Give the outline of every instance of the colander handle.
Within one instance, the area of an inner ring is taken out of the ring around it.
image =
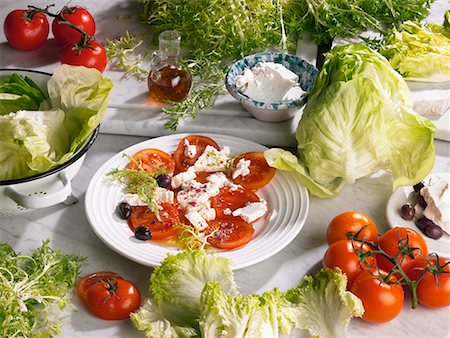
[[[7,187],[5,190],[6,195],[18,204],[28,209],[35,209],[47,207],[51,206],[71,200],[72,204],[76,202],[72,194],[71,182],[63,172],[58,174],[58,178],[62,181],[63,187],[57,191],[48,193],[44,196],[30,196],[19,193],[18,191],[11,187]]]

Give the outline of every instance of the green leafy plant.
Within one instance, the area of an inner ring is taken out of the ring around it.
[[[38,248],[32,251],[31,255],[25,255],[15,252],[8,244],[0,244],[0,337],[49,337],[55,335],[61,335],[60,322],[54,318],[54,309],[55,305],[61,310],[67,306],[69,301],[69,292],[73,287],[78,276],[81,264],[85,259],[81,257],[64,254],[57,250],[50,248],[48,239]]]

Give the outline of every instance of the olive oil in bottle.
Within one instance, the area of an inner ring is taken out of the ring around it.
[[[150,64],[150,72],[148,78],[148,87],[151,98],[159,102],[172,101],[179,102],[186,98],[192,85],[192,77],[189,71],[182,66],[177,59],[180,52],[180,42],[181,38],[179,33],[174,30],[162,32],[159,36],[159,52],[154,52]]]

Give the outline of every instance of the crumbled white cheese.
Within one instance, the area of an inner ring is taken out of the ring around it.
[[[237,87],[242,93],[255,100],[265,102],[277,102],[285,100],[297,99],[306,93],[299,87],[299,79],[297,75],[281,64],[270,62],[259,62],[251,69],[245,69],[241,75],[236,76],[235,82]]]
[[[237,164],[235,169],[232,175],[232,178],[235,179],[240,176],[244,177],[248,175],[250,172],[249,166],[251,165],[251,161],[243,158],[241,158]]]
[[[248,203],[245,207],[237,209],[232,212],[232,215],[236,217],[238,216],[240,217],[246,222],[250,223],[256,220],[261,217],[268,211],[267,204],[264,200],[259,202],[254,202]]]
[[[428,206],[423,211],[423,215],[438,225],[448,234],[450,234],[450,204],[449,181],[449,175],[432,175],[424,182],[424,186],[420,191],[420,192]]]
[[[173,203],[174,201],[174,192],[164,188],[158,187],[157,186],[156,191],[155,199],[157,203]]]
[[[213,147],[208,145],[203,152],[198,158],[194,165],[194,170],[197,172],[209,172],[224,171],[228,164],[230,152],[230,148],[226,146],[220,151]]]
[[[195,145],[190,145],[190,144],[188,139],[184,139],[184,154],[187,158],[192,159],[196,156],[197,152],[197,149]]]
[[[128,203],[131,206],[146,206],[147,204],[142,201],[140,197],[136,194],[130,194],[128,193],[124,195],[124,201]]]
[[[193,168],[189,167],[187,171],[183,172],[181,172],[173,177],[172,177],[171,181],[171,185],[173,189],[175,189],[179,187],[184,183],[192,180],[196,178],[196,174]]]
[[[204,206],[197,212],[207,221],[211,221],[215,219],[216,217],[216,210],[213,208],[209,206]]]
[[[185,216],[193,226],[199,229],[200,230],[204,230],[207,226],[208,228],[208,224],[204,218],[196,211],[191,211],[186,214],[185,215]]]
[[[223,214],[226,215],[231,215],[232,214],[232,210],[229,208],[227,208],[223,210]]]

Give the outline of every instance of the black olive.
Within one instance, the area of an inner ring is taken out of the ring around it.
[[[425,232],[426,236],[427,236],[433,239],[438,239],[442,237],[444,232],[443,231],[441,227],[433,223],[426,228]]]
[[[131,206],[126,202],[123,202],[119,203],[116,209],[117,212],[119,216],[123,219],[128,219],[131,215]]]
[[[415,222],[415,223],[418,228],[423,232],[425,233],[426,230],[429,226],[434,224],[433,222],[424,216],[420,218]]]
[[[406,204],[401,207],[401,217],[406,220],[411,220],[413,219],[415,215],[415,211],[414,207],[410,204]]]
[[[426,208],[427,206],[427,204],[423,197],[420,193],[417,193],[416,196],[416,200],[419,205],[423,208]]]
[[[146,241],[147,240],[151,240],[152,236],[152,235],[150,231],[147,227],[143,226],[137,226],[135,230],[135,237],[140,240]]]
[[[165,174],[160,174],[162,175],[158,175],[155,179],[159,187],[164,188],[169,188],[171,185],[171,178],[170,176]]]
[[[422,182],[420,182],[416,184],[413,187],[414,191],[417,193],[424,187],[424,183]]]

